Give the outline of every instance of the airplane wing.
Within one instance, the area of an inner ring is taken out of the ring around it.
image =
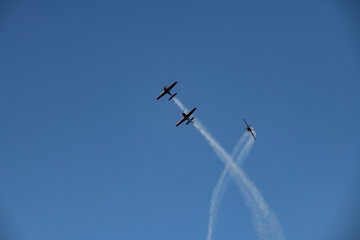
[[[177,81],[175,81],[172,85],[167,88],[169,92],[177,83]]]
[[[250,132],[252,135],[254,139],[255,141],[256,139],[256,138],[254,134],[253,135],[253,131],[250,131]]]
[[[190,111],[187,115],[189,117],[190,117],[192,113],[196,110],[196,107]]]
[[[186,119],[184,116],[176,125],[177,126],[184,122]]]
[[[166,94],[166,92],[164,91],[157,97],[157,101],[158,100]]]
[[[247,126],[248,128],[249,126],[243,117],[243,120]]]

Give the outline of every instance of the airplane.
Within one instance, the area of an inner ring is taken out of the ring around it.
[[[191,110],[188,114],[185,114],[183,111],[182,115],[183,117],[176,125],[176,126],[180,125],[182,123],[187,120],[188,122],[185,124],[187,125],[195,118],[193,117],[190,119],[191,114],[196,110],[196,106],[195,108]]]
[[[251,134],[256,141],[256,138],[253,132],[254,131],[253,126],[252,128],[250,124],[250,127],[245,120],[243,117],[243,119],[244,121],[247,126],[246,130],[251,133]]]
[[[172,95],[170,92],[170,91],[177,83],[177,81],[175,81],[172,85],[168,87],[164,86],[163,88],[163,92],[157,97],[157,101],[158,100],[166,94],[169,94],[171,97],[167,100],[171,100],[177,93],[176,93]]]

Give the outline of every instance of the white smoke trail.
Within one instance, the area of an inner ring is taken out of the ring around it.
[[[225,167],[218,180],[215,186],[212,194],[209,212],[209,216],[208,231],[207,239],[210,240],[212,239],[213,230],[216,220],[218,208],[229,183],[229,178],[227,178],[229,170],[229,166]],[[242,146],[243,146],[237,158],[236,159],[236,163],[240,166],[250,151],[253,145],[254,141],[248,134],[249,133],[244,133],[235,146],[232,152],[232,159],[236,156]],[[244,146],[242,145],[247,140]]]
[[[252,213],[253,224],[255,229],[257,233],[258,238],[263,239],[269,239],[284,240],[286,239],[279,222],[276,216],[272,211],[263,198],[261,194],[256,187],[252,182],[246,175],[244,171],[236,165],[231,157],[211,135],[203,126],[200,121],[196,120],[194,121],[194,125],[199,132],[203,135],[215,152],[224,163],[229,170],[231,174],[235,177],[236,183],[239,185],[240,189],[244,196],[247,204],[249,206]],[[176,104],[184,111],[187,111],[187,108],[183,105],[179,99],[174,99]]]
[[[244,142],[248,141],[250,140],[250,136],[246,131],[240,138],[234,147],[232,151],[231,156],[234,158],[239,154],[242,149]],[[237,160],[239,157],[238,155]]]
[[[176,104],[182,111],[187,113],[188,112],[190,111],[184,106],[180,100],[175,97],[173,99]]]
[[[211,240],[212,239],[213,231],[216,220],[219,205],[227,188],[227,186],[229,182],[229,178],[226,178],[227,175],[230,168],[226,167],[225,168],[221,174],[213,190],[213,191],[210,204],[209,212],[209,216],[208,231],[207,240]],[[241,151],[237,159],[237,164],[240,165],[242,160],[246,157],[244,149],[249,149],[250,152],[250,149],[253,143],[249,137],[248,133],[244,133],[239,140],[235,146],[232,152],[232,158],[234,158],[240,150],[241,147],[246,140],[248,140],[246,144]],[[246,147],[250,142],[251,146]]]
[[[276,215],[272,211],[263,198],[261,194],[256,187],[243,171],[234,163],[232,159],[221,146],[210,134],[210,133],[202,128],[202,125],[195,121],[194,125],[203,136],[204,136],[215,152],[225,164],[227,168],[229,168],[230,173],[234,176],[237,184],[239,185],[240,189],[244,196],[247,204],[250,208],[252,213],[253,224],[259,238],[262,239],[274,239],[278,240],[285,239],[280,223],[278,221]]]

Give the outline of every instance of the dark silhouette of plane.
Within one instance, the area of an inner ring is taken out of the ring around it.
[[[176,126],[180,125],[182,123],[187,120],[188,122],[185,124],[188,125],[194,118],[193,116],[190,120],[190,115],[191,117],[192,113],[197,109],[195,108],[192,110],[187,114],[186,115],[183,111],[182,115],[183,117],[176,125]]]
[[[163,92],[157,97],[157,101],[158,100],[166,94],[169,94],[171,97],[167,100],[171,100],[177,93],[176,93],[172,95],[170,92],[170,91],[177,83],[177,81],[175,82],[170,86],[168,87],[164,86],[163,88]]]
[[[256,138],[253,131],[254,131],[253,126],[252,128],[250,124],[250,127],[245,120],[246,119],[243,119],[247,127],[246,130],[251,133],[251,134],[256,141]]]

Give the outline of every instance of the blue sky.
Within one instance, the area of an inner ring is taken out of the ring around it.
[[[277,216],[288,239],[358,239],[360,165],[360,113],[360,51],[359,4],[354,1],[304,1],[293,3],[286,1],[111,1],[19,1],[4,1],[0,7],[0,237],[6,239],[206,239],[209,206],[212,190],[224,166],[200,134],[191,126],[174,127],[182,111],[165,99],[155,100],[163,86],[178,81],[175,91],[188,108],[197,107],[196,115],[229,153],[244,131],[243,116],[255,127],[258,139],[243,166]],[[249,212],[240,193],[234,184],[230,184],[220,208],[213,239],[256,239]]]

